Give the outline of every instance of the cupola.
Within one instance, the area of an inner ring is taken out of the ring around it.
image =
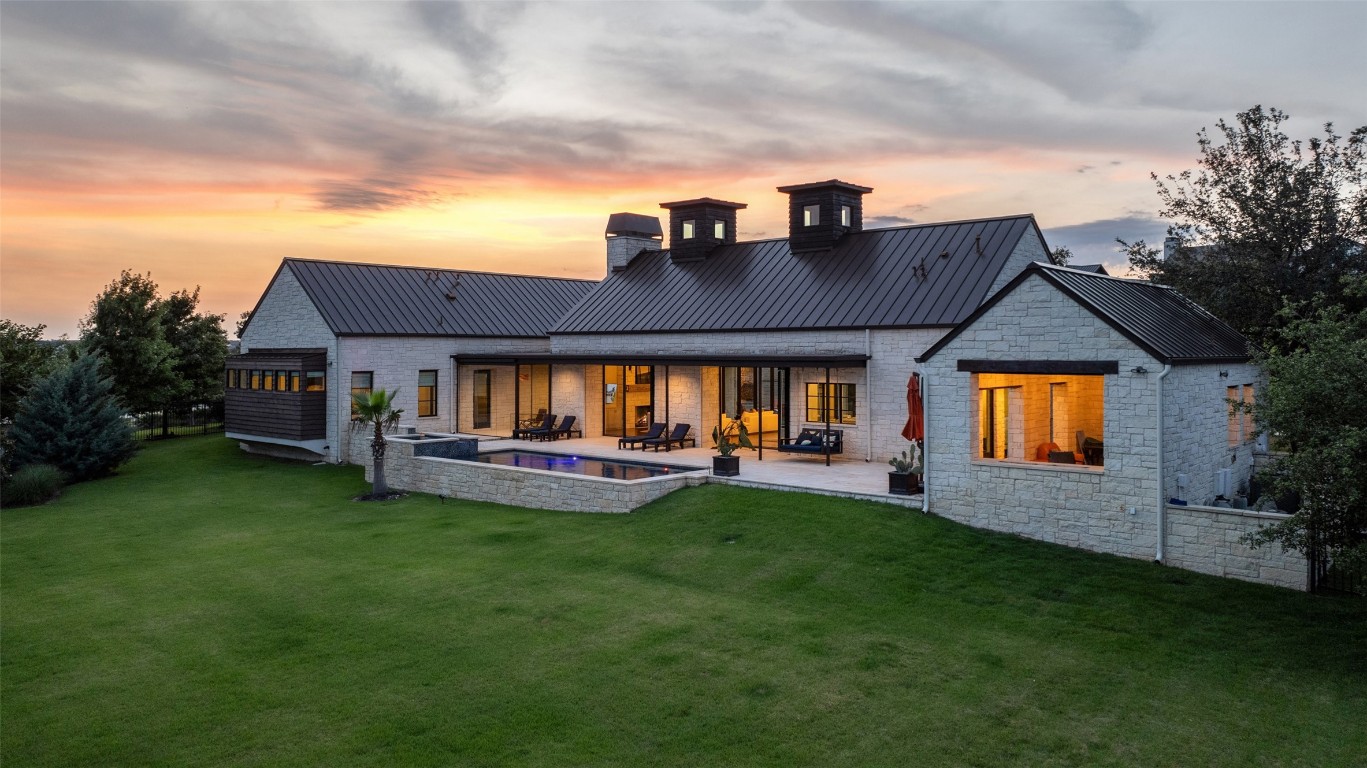
[[[703,197],[684,201],[662,203],[661,207],[670,210],[669,239],[670,259],[675,262],[701,261],[716,246],[736,243],[736,212],[748,205]]]
[[[791,251],[795,254],[822,252],[830,250],[845,233],[862,231],[862,197],[873,189],[833,179],[826,181],[778,187],[778,191],[789,195],[789,239]]]

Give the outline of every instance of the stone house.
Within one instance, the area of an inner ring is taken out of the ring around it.
[[[1133,558],[1149,559],[1201,571],[1304,589],[1306,563],[1297,555],[1247,549],[1238,538],[1278,516],[1213,506],[1234,495],[1252,472],[1255,437],[1250,417],[1229,401],[1252,403],[1260,375],[1242,335],[1165,286],[1038,263],[1027,268],[921,356],[926,424],[926,505],[930,511],[971,525]]]

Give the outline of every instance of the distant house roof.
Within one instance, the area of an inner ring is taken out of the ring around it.
[[[611,214],[606,227],[605,234],[609,235],[626,234],[637,234],[649,236],[664,236],[659,217],[624,212]]]
[[[388,336],[544,337],[551,326],[592,288],[595,281],[426,268],[293,259],[286,259],[280,268],[289,267],[332,331],[339,336]]]
[[[672,262],[668,251],[641,253],[623,270],[611,273],[553,327],[552,334],[565,334],[850,328],[947,327],[957,324],[985,299],[989,290],[1023,235],[1039,232],[1031,215],[869,230],[847,234],[828,252],[794,256],[786,238],[721,245],[695,263]]]
[[[1110,275],[1105,269],[1103,264],[1087,264],[1085,265],[1080,264],[1076,265],[1066,265],[1071,269],[1103,275]]]
[[[1116,278],[1068,267],[1060,267],[1037,262],[1031,265],[917,359],[921,362],[928,360],[1024,281],[1035,275],[1041,277],[1163,363],[1175,365],[1220,362],[1244,362],[1250,358],[1250,343],[1238,332],[1172,288],[1146,281]]]

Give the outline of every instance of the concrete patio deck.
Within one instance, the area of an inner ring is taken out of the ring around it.
[[[896,496],[888,493],[888,464],[844,457],[832,457],[831,466],[827,467],[822,457],[796,456],[766,449],[760,461],[758,451],[742,449],[735,453],[741,457],[739,476],[729,478],[710,476],[707,481],[751,487],[872,500],[921,509],[922,495]],[[534,450],[560,454],[640,461],[710,468],[715,451],[711,446],[658,451],[618,449],[616,437],[590,437],[541,442],[518,439],[491,438],[487,436],[463,435],[480,438],[480,452],[508,449]]]

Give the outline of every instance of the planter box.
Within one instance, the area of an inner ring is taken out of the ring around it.
[[[920,475],[916,474],[904,474],[889,472],[889,493],[893,495],[912,495],[921,491]]]
[[[716,476],[728,477],[737,476],[739,473],[739,467],[740,457],[733,455],[731,456],[714,456],[712,474]]]

